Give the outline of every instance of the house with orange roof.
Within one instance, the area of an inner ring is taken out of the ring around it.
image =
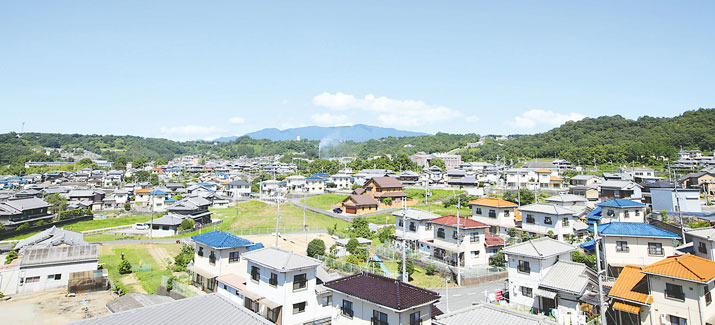
[[[431,243],[431,249],[433,257],[451,265],[457,265],[458,261],[460,266],[469,267],[487,265],[488,261],[486,241],[486,236],[489,226],[481,222],[473,220],[467,217],[459,217],[452,215],[442,216],[429,221],[433,231],[434,239]]]
[[[715,281],[715,262],[690,254],[671,256],[652,264],[642,267],[626,265],[608,294],[612,299],[608,313],[608,319],[618,324],[691,324],[696,325],[715,324],[715,306],[712,302],[712,291]]]
[[[492,234],[501,235],[506,235],[509,228],[516,228],[516,224],[521,221],[521,216],[517,209],[518,205],[515,203],[497,198],[486,197],[470,201],[469,205],[472,210],[472,219],[481,222],[490,226],[489,232]]]
[[[144,188],[135,191],[135,201],[133,205],[133,210],[141,212],[162,212],[166,211],[166,207],[165,200],[169,197],[168,193],[160,190],[148,188]]]

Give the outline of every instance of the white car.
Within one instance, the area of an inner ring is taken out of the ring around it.
[[[148,224],[142,223],[136,223],[134,227],[135,229],[140,230],[148,230],[150,226]]]

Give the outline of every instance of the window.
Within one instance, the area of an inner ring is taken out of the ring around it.
[[[569,225],[569,220],[568,218],[564,218],[563,220],[562,218],[562,226],[564,227],[568,227]]]
[[[428,222],[428,223],[425,224],[425,229],[427,230],[431,230],[432,224]]]
[[[610,208],[607,212],[607,216],[613,217],[614,215],[615,217],[615,213],[614,210],[610,210]]]
[[[533,295],[532,288],[521,286],[521,292],[523,296],[528,297],[533,297]]]
[[[640,216],[640,210],[635,210],[634,212],[635,216]]]
[[[410,314],[410,325],[417,325],[421,324],[421,318],[420,311],[417,311]]]
[[[481,252],[478,251],[471,251],[472,258],[473,257],[479,257],[479,253]]]
[[[199,249],[197,253],[198,256],[202,256],[203,258],[203,247],[199,247]]]
[[[373,310],[373,316],[371,320],[371,324],[374,325],[388,325],[387,314],[376,310]]]
[[[707,251],[706,246],[704,242],[699,242],[698,246],[698,250],[699,252],[707,255]]]
[[[416,232],[416,226],[414,222],[410,222],[409,230],[414,232],[415,230]]]
[[[293,304],[293,314],[297,314],[302,313],[305,311],[306,302],[299,302],[301,303],[297,303]]]
[[[35,276],[33,277],[29,277],[25,278],[25,283],[34,283],[39,282],[40,278],[39,276]]]
[[[269,285],[274,286],[274,287],[277,286],[278,279],[277,274],[273,273],[271,273],[269,281]]]
[[[547,216],[544,219],[544,223],[550,225],[552,224],[552,218]]]
[[[684,294],[682,286],[669,283],[666,283],[666,286],[665,295],[667,298],[679,300],[684,300]]]
[[[267,319],[272,322],[274,323],[278,321],[277,320],[279,314],[279,310],[278,308],[270,309],[272,308],[267,308]]]
[[[437,237],[440,238],[444,239],[445,237],[445,232],[443,228],[438,228],[437,233]]]
[[[331,306],[332,304],[332,295],[328,295],[322,299],[322,306],[326,307],[327,306]]]
[[[490,209],[489,212],[489,218],[496,218],[496,211],[492,209]]]
[[[47,280],[60,280],[61,278],[61,274],[52,274],[47,276]]]
[[[229,255],[229,263],[235,262],[239,261],[239,252],[230,252]]]
[[[475,243],[479,242],[479,232],[473,232],[471,233],[470,234],[470,241],[471,243]]]
[[[342,301],[341,314],[344,316],[348,318],[353,318],[353,306],[352,302],[345,300]]]
[[[662,256],[664,255],[662,245],[662,243],[650,243],[649,241],[648,246],[648,254],[651,256]]]
[[[504,215],[505,217],[509,217],[510,215],[510,210],[506,209],[508,210],[504,210]]]
[[[303,274],[299,274],[294,276],[293,283],[293,289],[294,291],[304,289],[307,287],[307,277],[305,273]]]
[[[453,231],[452,237],[453,239],[457,239],[458,238],[457,233],[457,231]]]
[[[626,210],[624,212],[624,218],[628,218],[630,217],[629,212],[630,211]]]
[[[258,267],[254,266],[252,266],[251,269],[251,279],[254,281],[260,281],[260,270]]]
[[[246,296],[244,306],[248,309],[254,312],[258,312],[259,308],[259,304],[255,301],[247,297]]]
[[[671,325],[687,325],[687,319],[672,315],[669,315],[669,320]]]
[[[403,219],[399,218],[401,219],[398,219],[398,226],[401,227],[403,226]]]
[[[529,274],[530,272],[530,263],[527,261],[519,260],[518,263],[518,270],[519,272]]]
[[[482,213],[482,209],[480,208],[475,208],[475,214],[481,215]]]
[[[704,293],[706,304],[706,305],[710,305],[712,301],[711,292],[709,287],[710,286],[706,284],[704,287]]]
[[[623,252],[628,253],[629,251],[629,249],[627,241],[616,241],[616,251],[619,252]]]
[[[526,223],[530,224],[534,224],[535,223],[535,219],[534,219],[533,215],[529,214],[527,214],[526,219]]]
[[[215,264],[216,260],[216,257],[214,251],[211,251],[210,254],[209,259],[209,263],[211,264]]]

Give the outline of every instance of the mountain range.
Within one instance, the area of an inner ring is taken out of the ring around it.
[[[360,124],[356,124],[351,126],[342,126],[330,127],[310,126],[280,130],[276,128],[267,128],[256,131],[244,135],[254,139],[266,139],[274,141],[294,140],[298,139],[317,140],[329,139],[332,142],[352,141],[358,142],[389,137],[404,137],[423,136],[429,134],[418,132],[408,131]],[[216,142],[227,142],[235,140],[237,136],[219,138],[214,140]]]

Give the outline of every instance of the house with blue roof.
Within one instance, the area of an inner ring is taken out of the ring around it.
[[[306,194],[323,194],[325,190],[326,182],[324,178],[315,176],[305,178],[305,184],[304,189]]]
[[[626,265],[646,266],[652,264],[676,253],[675,248],[680,245],[680,236],[674,233],[647,223],[629,222],[613,222],[597,225],[599,235],[603,238],[601,245],[601,257],[607,266],[607,275],[617,277]],[[592,233],[594,229],[592,225],[589,229]]]
[[[631,222],[642,223],[646,222],[645,213],[645,204],[635,201],[627,199],[615,199],[597,204],[594,210],[585,216],[591,225],[595,222],[601,224],[616,222]]]
[[[257,244],[251,241],[223,231],[216,230],[197,235],[191,237],[195,247],[194,263],[188,267],[194,285],[207,292],[215,292],[217,283],[216,278],[226,274],[236,274],[245,278],[246,274],[247,263],[241,257],[244,253],[264,247],[259,243]]]

